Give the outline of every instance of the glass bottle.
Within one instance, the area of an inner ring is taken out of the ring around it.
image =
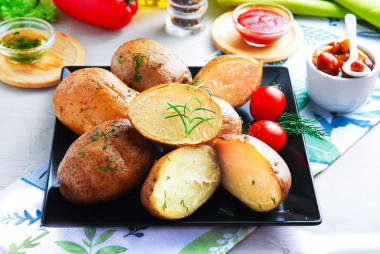
[[[166,21],[166,31],[170,34],[177,36],[184,36],[198,33],[205,27],[205,23],[204,16],[208,7],[208,0],[168,0],[167,8],[169,15]]]

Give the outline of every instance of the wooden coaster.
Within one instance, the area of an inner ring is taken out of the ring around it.
[[[298,23],[294,21],[291,30],[272,45],[264,47],[255,47],[247,44],[240,35],[233,25],[232,15],[232,11],[223,14],[216,19],[212,27],[212,39],[216,47],[220,49],[223,52],[229,54],[241,54],[250,56],[265,63],[280,61],[285,59],[294,54],[301,45],[303,38],[303,32]]]
[[[60,80],[61,70],[63,66],[74,65],[84,65],[85,61],[85,51],[82,45],[77,40],[70,36],[56,31],[56,36],[54,44],[52,46],[37,62],[29,64],[17,64],[9,62],[4,56],[0,55],[0,80],[5,83],[13,86],[27,88],[40,88],[53,86],[58,84]]]

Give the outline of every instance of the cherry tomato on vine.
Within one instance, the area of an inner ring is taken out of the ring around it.
[[[251,98],[250,105],[250,112],[252,116],[256,121],[261,120],[270,120],[275,121],[284,111],[286,104],[286,100],[285,96],[281,90],[274,86],[263,86],[256,90],[253,94]]]
[[[267,144],[268,145],[276,151],[280,151],[285,145],[287,138],[285,130],[277,123],[273,121],[269,120],[261,120],[252,124],[248,130],[248,134],[251,135]]]

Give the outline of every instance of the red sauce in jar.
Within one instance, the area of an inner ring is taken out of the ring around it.
[[[251,9],[239,15],[237,19],[237,22],[244,27],[253,33],[239,31],[242,36],[247,40],[254,43],[266,45],[274,43],[277,40],[286,32],[285,29],[289,24],[287,18],[276,12],[270,10],[255,8],[257,9]]]

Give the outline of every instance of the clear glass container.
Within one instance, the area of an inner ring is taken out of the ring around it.
[[[32,63],[38,61],[42,56],[53,44],[55,40],[55,32],[53,26],[49,23],[40,19],[28,17],[20,17],[7,20],[1,23],[0,24],[0,52],[8,61],[15,63]]]
[[[167,8],[169,15],[166,21],[166,31],[170,34],[177,36],[185,36],[195,34],[199,32],[204,29],[206,22],[205,24],[204,16],[207,10],[208,6],[208,0],[168,0]]]

